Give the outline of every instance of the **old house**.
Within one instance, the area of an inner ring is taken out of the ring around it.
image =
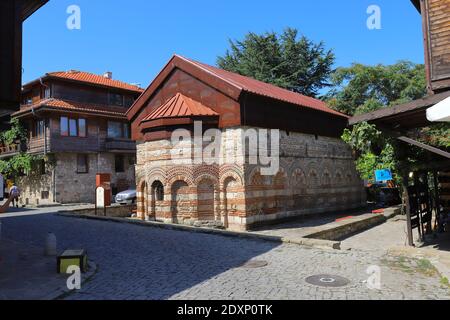
[[[13,114],[28,130],[28,145],[1,150],[0,157],[11,157],[22,149],[31,154],[40,156],[43,160],[39,172],[21,178],[18,184],[22,191],[21,204],[30,205],[38,205],[56,203],[94,203],[95,175],[99,173],[111,173],[113,193],[135,186],[135,177],[134,168],[136,147],[130,136],[130,128],[125,113],[143,90],[136,86],[112,79],[112,73],[108,72],[103,75],[98,75],[73,70],[66,72],[56,72],[48,73],[42,77],[25,85],[22,92],[22,104],[20,110]]]
[[[231,229],[246,229],[253,225],[301,215],[354,208],[365,204],[365,190],[355,168],[351,150],[339,137],[347,125],[348,117],[327,107],[324,102],[175,55],[128,111],[127,115],[132,124],[132,138],[137,141],[136,181],[138,188],[138,214],[140,218],[188,224],[220,224]],[[194,134],[197,123],[202,122],[203,130],[214,128],[223,133],[219,142],[224,146],[219,153],[218,162],[196,162],[191,152],[184,158],[184,151],[199,148],[191,139],[181,145],[181,161],[174,161],[174,145],[172,140],[175,130],[182,128]],[[279,169],[272,175],[263,174],[263,164],[249,161],[253,150],[246,147],[246,133],[266,129],[279,129],[278,151]],[[227,161],[229,154],[235,154],[234,162]]]

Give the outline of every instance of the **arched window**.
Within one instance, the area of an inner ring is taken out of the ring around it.
[[[163,184],[159,181],[155,181],[152,185],[152,193],[154,194],[155,200],[156,201],[163,201],[164,199],[164,188]]]

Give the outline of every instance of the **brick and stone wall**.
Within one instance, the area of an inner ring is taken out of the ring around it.
[[[216,221],[231,229],[243,230],[254,224],[295,216],[354,208],[365,204],[365,194],[362,183],[355,169],[350,148],[339,139],[296,133],[281,132],[280,141],[280,168],[275,176],[265,176],[261,174],[261,166],[248,164],[245,148],[242,148],[244,130],[252,128],[237,127],[223,132],[221,153],[218,157],[220,161],[209,165],[206,157],[203,163],[193,163],[194,145],[189,141],[183,142],[177,155],[171,154],[172,145],[170,140],[151,141],[137,144],[136,181],[138,185],[138,215],[143,219],[148,218],[162,221],[189,224]]]
[[[124,155],[124,166],[125,172],[121,173],[115,173],[115,154],[111,153],[94,153],[88,154],[88,173],[77,173],[77,153],[59,153],[54,155],[56,160],[56,165],[44,175],[35,175],[23,178],[18,181],[18,186],[22,189],[21,204],[26,205],[43,205],[57,203],[67,204],[72,203],[95,203],[96,173],[111,173],[112,182],[112,187],[117,187],[119,192],[129,188],[135,188],[134,154]],[[45,200],[41,195],[46,195],[47,190],[50,196]]]

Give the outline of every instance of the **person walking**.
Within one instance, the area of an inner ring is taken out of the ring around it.
[[[20,189],[14,184],[13,185],[10,189],[10,196],[12,199],[13,208],[15,206],[17,209],[19,206]]]

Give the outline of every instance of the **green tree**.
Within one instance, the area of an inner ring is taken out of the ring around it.
[[[361,64],[354,64],[350,67],[346,68],[338,68],[331,77],[333,87],[327,95],[328,101],[331,107],[346,114],[351,115],[361,114],[382,108],[422,98],[427,93],[426,86],[425,67],[421,64],[417,64],[407,61],[401,61],[393,65],[381,65],[369,66]]]
[[[8,159],[0,160],[0,173],[8,177],[15,179],[19,176],[23,174],[31,174],[36,167],[36,161],[42,159],[42,157],[34,156],[23,152],[19,152],[18,154]],[[0,144],[6,145],[17,144],[21,144],[26,143],[27,137],[26,131],[23,127],[20,122],[17,118],[13,118],[10,123],[10,129],[1,133],[0,136]]]
[[[230,41],[230,48],[223,57],[218,57],[217,64],[220,68],[265,82],[299,93],[310,96],[316,96],[320,90],[330,85],[329,78],[333,70],[332,66],[336,58],[331,50],[325,50],[323,42],[315,43],[304,36],[298,37],[298,29],[288,28],[280,35],[270,31],[261,35],[249,32],[242,41]]]
[[[354,64],[348,68],[338,68],[332,77],[333,87],[326,96],[330,106],[335,109],[350,115],[360,114],[422,98],[426,95],[426,82],[424,65],[401,61],[393,65],[382,65],[370,66],[359,64]],[[362,123],[354,126],[350,129],[346,129],[342,137],[355,151],[357,156],[356,165],[363,179],[373,180],[375,169],[387,168],[394,170],[394,175],[398,178],[400,160],[413,164],[426,161],[427,157],[424,151],[420,149],[401,144],[394,140],[383,135],[372,125]],[[450,127],[447,123],[417,130],[413,133],[417,139],[435,146],[446,148],[450,147]]]

